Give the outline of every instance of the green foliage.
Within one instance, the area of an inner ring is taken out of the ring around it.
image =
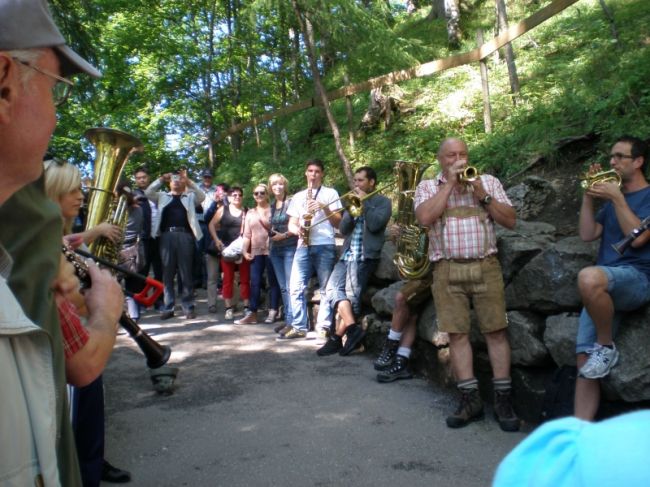
[[[295,191],[303,185],[304,161],[315,156],[325,161],[327,182],[345,191],[346,183],[322,109],[312,108],[243,131],[238,137],[220,139],[216,136],[228,126],[312,95],[314,90],[302,43],[295,45],[293,34],[298,28],[290,0],[257,0],[244,4],[239,0],[98,1],[58,0],[53,3],[58,20],[75,47],[96,61],[105,75],[99,82],[80,78],[73,99],[59,112],[60,121],[52,145],[57,154],[82,164],[89,162],[93,150],[81,135],[87,127],[102,125],[120,128],[139,136],[147,151],[130,162],[127,174],[136,164],[147,163],[154,173],[184,163],[196,173],[207,164],[217,167],[216,180],[242,184],[247,192],[274,172],[284,173]],[[494,131],[486,135],[483,124],[481,84],[477,65],[459,67],[430,77],[401,83],[400,107],[411,109],[387,130],[380,128],[364,133],[356,130],[368,105],[368,93],[352,96],[355,148],[345,147],[354,168],[367,164],[376,167],[382,180],[391,177],[394,159],[433,161],[441,139],[455,134],[469,142],[473,162],[484,170],[504,176],[512,175],[539,154],[554,162],[556,142],[564,137],[593,133],[600,137],[596,150],[605,151],[611,139],[622,132],[647,138],[650,125],[650,3],[644,0],[607,1],[613,11],[620,38],[616,42],[598,0],[583,0],[513,42],[521,88],[518,105],[513,105],[505,63],[493,56],[488,61]],[[494,2],[472,2],[473,10],[462,12],[463,40],[458,52],[448,48],[444,19],[427,20],[428,7],[409,15],[402,9],[388,10],[385,1],[361,2],[350,0],[316,2],[299,0],[312,19],[325,84],[330,89],[343,86],[346,74],[352,83],[476,47],[475,29],[482,28],[486,40],[494,35]],[[511,1],[507,2],[510,24],[526,17],[549,1]],[[342,133],[343,143],[347,142],[347,114],[344,100],[337,100],[331,106]],[[214,158],[209,160],[208,147],[214,149]]]

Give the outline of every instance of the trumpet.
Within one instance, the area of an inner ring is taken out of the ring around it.
[[[466,166],[463,172],[458,175],[458,181],[466,184],[474,181],[479,178],[479,172],[477,168],[473,166]]]
[[[585,173],[581,179],[581,188],[585,190],[592,188],[594,185],[599,184],[614,182],[620,187],[622,183],[621,177],[616,171],[612,169],[613,170],[601,171],[593,174]]]
[[[392,184],[386,184],[362,197],[353,191],[349,191],[335,200],[328,204],[331,204],[341,200],[342,207],[332,211],[329,216],[327,216],[311,224],[312,227],[322,223],[329,219],[330,215],[346,211],[354,218],[361,216],[363,212],[363,202],[372,196],[384,190]]]

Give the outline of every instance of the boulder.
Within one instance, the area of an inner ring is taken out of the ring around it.
[[[544,179],[536,176],[530,176],[525,178],[523,182],[508,189],[507,194],[513,205],[517,213],[518,218],[529,220],[538,217],[546,207],[546,203],[554,197],[556,193],[551,183]]]
[[[578,272],[583,268],[594,263],[598,244],[582,242],[578,237],[567,237],[535,257],[520,270],[506,288],[506,300],[508,309],[527,309],[548,314],[579,309],[582,304],[576,286]]]
[[[526,312],[513,311],[508,313],[508,333],[511,349],[511,360],[513,365],[519,365],[534,366],[543,365],[548,361],[549,355],[548,351],[543,342],[544,326],[544,318],[534,313]]]
[[[400,277],[398,270],[393,261],[394,256],[396,252],[396,246],[392,241],[387,239],[384,244],[381,251],[380,260],[374,274],[376,278],[388,281],[398,281]]]
[[[576,366],[575,353],[575,348],[579,314],[573,313],[562,313],[557,315],[549,316],[546,319],[543,341],[557,367],[564,365]]]
[[[497,242],[499,253],[499,258],[502,268],[505,284],[509,283],[515,274],[532,259],[550,246],[554,240],[553,235],[556,229],[552,225],[540,222],[527,222],[519,219],[514,230],[509,230],[502,227],[497,227]]]

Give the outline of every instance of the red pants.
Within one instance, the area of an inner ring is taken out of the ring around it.
[[[239,268],[240,292],[240,297],[243,301],[249,299],[250,293],[250,261],[245,260],[244,258],[240,264],[226,261],[222,258],[220,262],[223,274],[222,293],[224,299],[232,299],[233,295],[234,274],[237,268]]]

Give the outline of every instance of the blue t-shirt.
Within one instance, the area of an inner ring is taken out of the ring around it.
[[[596,221],[603,226],[603,231],[597,261],[597,265],[614,266],[631,265],[643,272],[650,278],[650,245],[647,244],[640,248],[629,247],[621,256],[611,246],[625,237],[617,220],[613,204],[608,201],[596,215]],[[650,186],[638,191],[624,194],[625,199],[632,212],[641,220],[650,215]]]

